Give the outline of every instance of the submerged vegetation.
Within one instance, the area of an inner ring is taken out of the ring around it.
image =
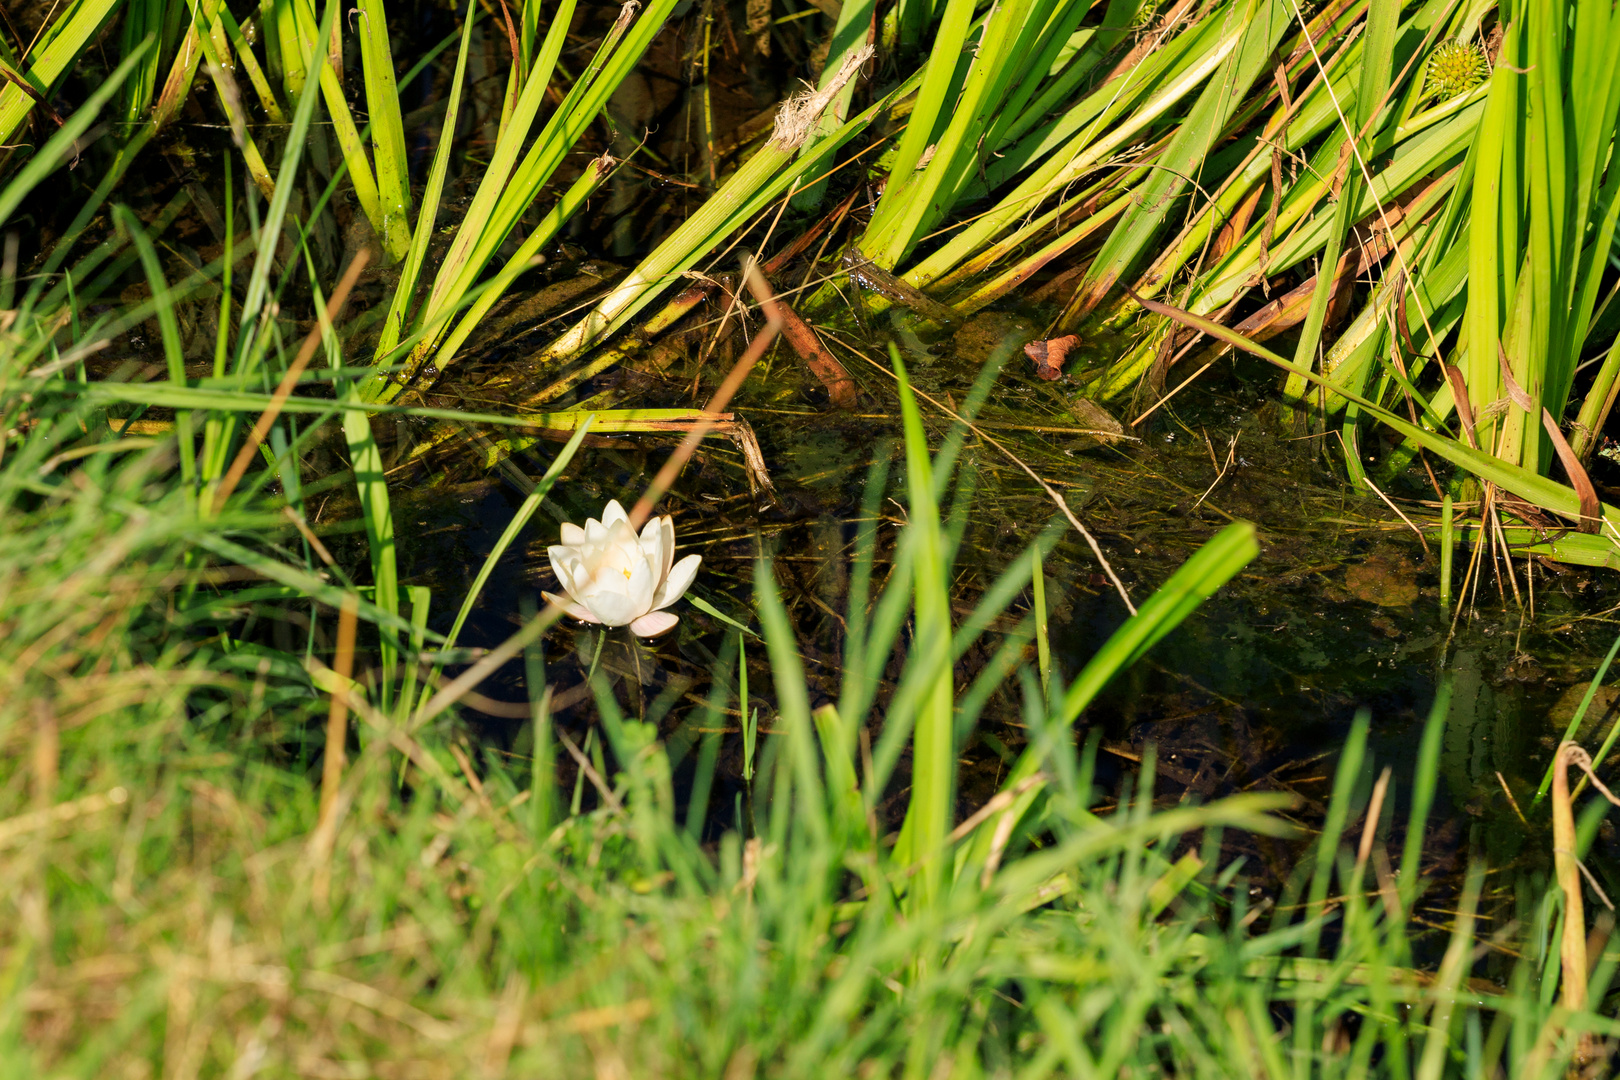
[[[1596,655],[1541,757],[1517,770],[1478,747],[1540,743],[1475,721],[1492,707],[1477,652],[1451,648],[1478,621],[1527,668],[1537,608],[1598,626],[1601,577],[1550,585],[1569,566],[1620,568],[1620,510],[1604,502],[1605,431],[1620,384],[1620,11],[1611,0],[1088,0],[558,3],[67,0],[6,6],[0,28],[0,894],[0,1077],[626,1075],[1541,1077],[1611,1074],[1620,1044],[1613,917],[1602,902],[1605,762],[1620,730]],[[1279,476],[1298,463],[1326,478],[1371,506],[1435,557],[1433,590],[1406,582],[1384,548],[1320,601],[1400,637],[1352,604],[1438,608],[1432,688],[1406,754],[1381,746],[1374,713],[1359,709],[1313,781],[1240,784],[1104,743],[1107,697],[1137,693],[1152,659],[1248,573],[1299,483],[1231,513],[1210,501],[1261,423]],[[1177,531],[1109,529],[1096,478],[1107,459],[1130,465]],[[1151,464],[1148,439],[1202,436],[1215,472],[1203,494]],[[1481,760],[1516,853],[1457,819]],[[433,536],[487,492],[478,539],[436,560]],[[1239,408],[1224,467],[1196,407]]]

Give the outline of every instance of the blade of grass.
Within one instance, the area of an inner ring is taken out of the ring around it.
[[[937,672],[927,690],[913,731],[912,794],[893,858],[904,866],[924,860],[907,896],[913,911],[932,906],[941,889],[944,867],[939,852],[951,825],[955,772],[954,741],[954,689],[949,654],[951,621],[946,562],[929,452],[921,418],[898,348],[890,344],[890,357],[897,380],[902,414],[908,495],[907,530],[916,535],[911,583],[917,630],[912,656],[926,654]]]
[[[376,174],[379,236],[385,249],[396,261],[405,257],[411,243],[411,202],[408,159],[386,15],[383,0],[356,0],[363,75]]]
[[[819,771],[808,697],[798,647],[777,591],[773,572],[767,562],[760,560],[755,563],[754,582],[761,624],[764,630],[781,726],[786,729],[787,751],[791,756],[791,771],[796,822],[815,840],[823,842],[828,835],[827,806]],[[749,712],[745,702],[742,711]]]

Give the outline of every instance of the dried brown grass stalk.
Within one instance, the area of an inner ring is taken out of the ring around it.
[[[330,885],[329,861],[335,839],[340,791],[346,759],[347,723],[357,624],[357,606],[353,594],[346,594],[340,607],[333,683],[328,717],[317,828],[311,839],[311,859],[315,867],[315,892],[317,901],[324,905]]]
[[[1576,742],[1561,743],[1555,762],[1551,795],[1554,839],[1555,876],[1565,901],[1565,918],[1560,953],[1563,976],[1562,1002],[1572,1012],[1584,1010],[1587,1004],[1587,935],[1581,879],[1586,872],[1579,863],[1572,797],[1568,780],[1568,767],[1573,765],[1581,769],[1596,789],[1613,804],[1620,805],[1620,800],[1596,777],[1590,756]]]

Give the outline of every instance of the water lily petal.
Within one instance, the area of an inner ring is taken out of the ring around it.
[[[646,612],[646,607],[637,603],[622,586],[624,581],[621,574],[618,578],[621,587],[613,587],[610,581],[608,587],[589,591],[580,597],[580,602],[588,607],[600,622],[608,626],[623,626]],[[599,576],[598,583],[604,579]]]
[[[667,611],[652,611],[640,617],[629,624],[631,631],[635,634],[642,637],[652,637],[665,633],[674,627],[678,622],[678,617]]]
[[[694,554],[686,557],[675,564],[653,598],[652,606],[655,610],[665,608],[680,598],[693,582],[701,561],[701,555]]]
[[[638,608],[636,615],[644,614],[654,608],[653,601],[660,583],[653,569],[642,558],[635,558],[632,567],[632,572],[626,583],[626,590],[632,601]]]
[[[657,518],[649,520],[643,528],[639,538],[639,548],[655,580],[663,580],[665,556],[662,545],[663,539]]]
[[[602,547],[607,541],[609,534],[609,530],[603,523],[593,519],[588,519],[584,528],[585,536],[584,549],[588,551]]]
[[[671,516],[663,515],[658,520],[660,524],[662,563],[658,575],[661,582],[669,577],[674,561],[674,530]]]
[[[610,545],[620,547],[639,554],[640,546],[638,538],[627,519],[620,518],[605,526],[608,530],[608,541]]]
[[[616,499],[610,501],[604,510],[602,518],[602,526],[611,527],[615,522],[620,521],[628,522],[628,516],[620,503]]]
[[[602,563],[604,550],[610,545],[600,542],[593,543],[588,541],[576,549],[579,566],[583,569],[587,578],[595,573]]]
[[[554,545],[546,548],[552,570],[564,590],[570,593],[575,592],[574,575],[578,563],[577,555],[574,549],[563,545]]]
[[[656,586],[651,571],[637,549],[614,547],[605,553],[603,564],[576,595],[579,601],[587,606],[606,624],[612,626],[623,625],[651,609],[651,602]]]
[[[562,546],[578,547],[585,542],[585,530],[576,524],[564,522],[561,526],[560,537]]]
[[[601,621],[588,609],[563,597],[559,597],[543,590],[542,595],[548,602],[561,608],[568,614],[578,620],[589,623],[597,623]]]

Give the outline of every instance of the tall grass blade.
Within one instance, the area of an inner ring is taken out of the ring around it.
[[[926,908],[934,902],[941,886],[943,870],[941,850],[951,824],[955,777],[953,668],[949,659],[951,616],[947,589],[949,577],[928,446],[919,409],[897,346],[890,345],[890,360],[897,379],[902,415],[908,497],[908,531],[914,535],[915,552],[911,580],[916,623],[912,658],[936,673],[925,690],[913,732],[912,795],[893,857],[902,864],[923,862],[908,894],[915,907]]]

